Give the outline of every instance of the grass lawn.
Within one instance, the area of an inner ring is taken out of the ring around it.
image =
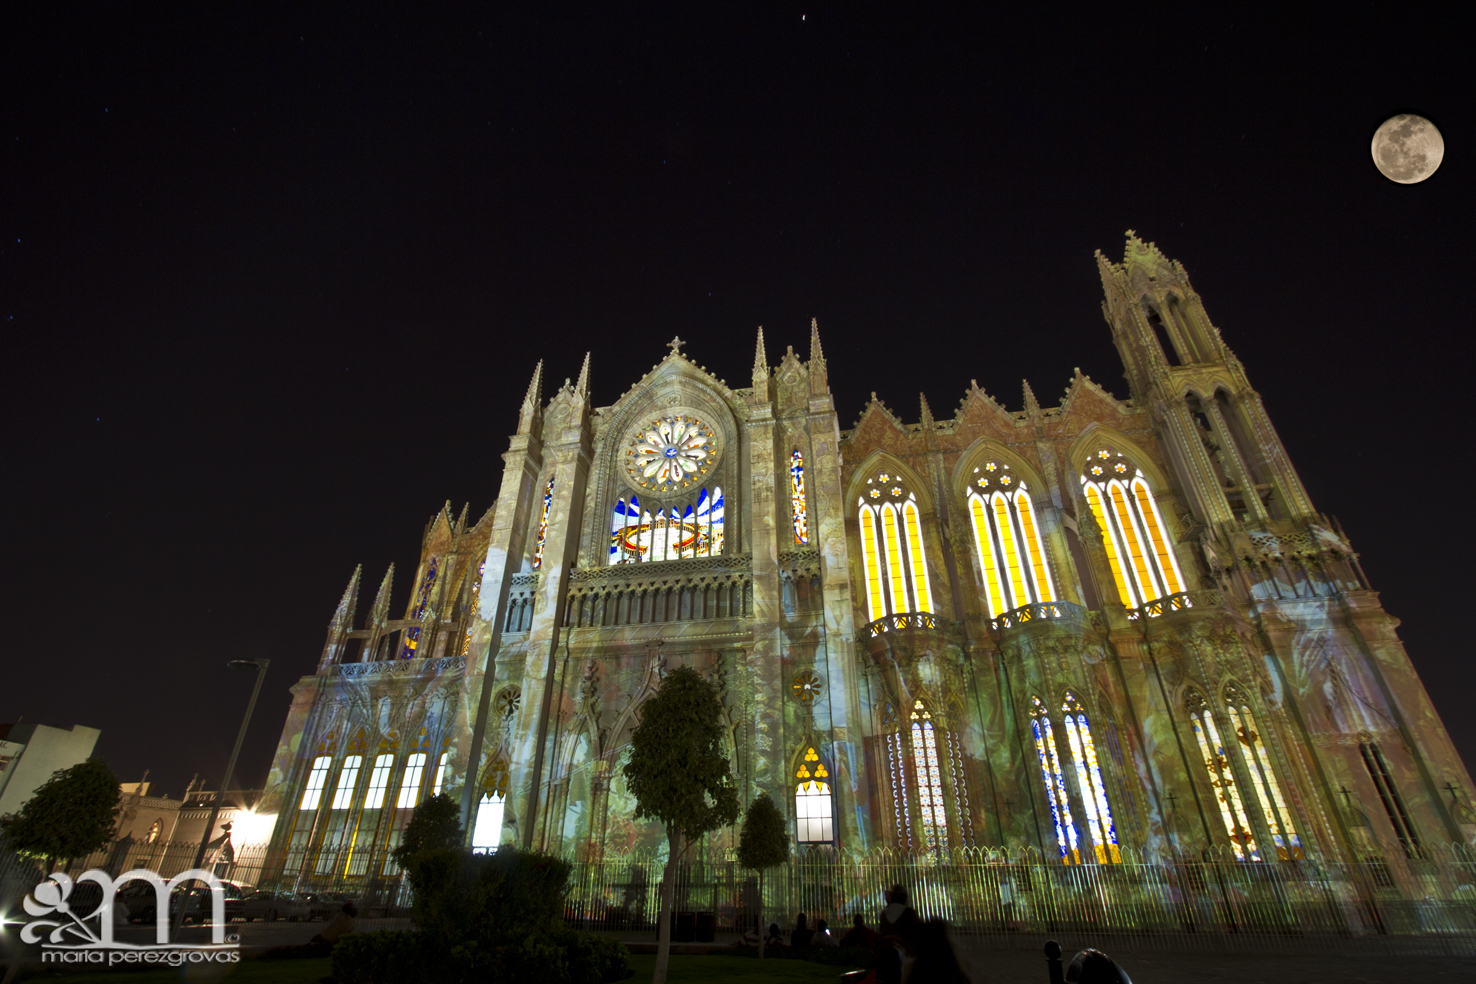
[[[123,969],[76,973],[45,973],[34,980],[63,980],[68,984],[177,984],[181,981],[228,981],[232,984],[315,984],[330,973],[328,958],[299,960],[243,961],[222,978],[218,967],[202,968],[182,978],[178,969],[132,971]],[[726,984],[746,984],[750,982],[785,982],[838,981],[843,968],[795,960],[767,960],[722,956],[672,956],[667,980],[672,984],[719,982]],[[655,961],[655,955],[634,955],[629,960],[635,972],[630,984],[641,984],[651,979]]]

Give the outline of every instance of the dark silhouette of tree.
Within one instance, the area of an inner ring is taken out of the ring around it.
[[[665,825],[669,843],[669,854],[662,881],[659,920],[659,946],[652,984],[665,984],[670,952],[670,917],[674,880],[678,864],[690,845],[707,832],[732,824],[738,816],[737,792],[722,745],[721,701],[716,689],[688,666],[674,670],[640,709],[640,723],[632,734],[630,759],[622,772],[637,803],[636,817],[655,819]]]
[[[789,830],[786,821],[768,794],[764,793],[753,801],[746,812],[741,830],[737,856],[741,866],[759,872],[758,926],[760,935],[759,958],[763,959],[766,933],[763,923],[764,870],[784,863],[790,858]]]
[[[87,855],[105,846],[111,841],[117,818],[120,795],[118,780],[112,769],[102,760],[94,758],[53,773],[52,777],[35,791],[16,813],[0,817],[0,834],[19,854],[45,859],[50,873],[58,861]]]
[[[459,805],[446,794],[442,793],[422,801],[415,809],[402,834],[400,843],[391,854],[403,868],[410,856],[424,850],[455,849],[461,847],[464,837],[459,818]]]

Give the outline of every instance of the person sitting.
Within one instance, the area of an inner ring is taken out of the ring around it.
[[[357,914],[357,909],[351,901],[343,905],[339,911],[322,931],[315,935],[310,942],[319,943],[335,944],[342,937],[355,932],[355,918]]]
[[[802,912],[797,915],[796,922],[796,927],[791,934],[790,945],[796,948],[809,947],[815,932],[808,928],[806,915]]]
[[[777,923],[771,923],[764,941],[765,947],[783,947],[787,945],[783,938],[781,931]]]
[[[863,916],[858,913],[853,916],[853,927],[839,940],[839,947],[857,947],[871,949],[879,935],[867,926]]]
[[[810,945],[814,947],[838,947],[838,940],[830,931],[825,919],[817,919],[813,938]]]

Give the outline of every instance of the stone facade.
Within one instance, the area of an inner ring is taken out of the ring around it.
[[[771,367],[761,329],[749,385],[735,389],[690,361],[674,338],[669,355],[609,407],[590,405],[590,364],[544,402],[541,364],[524,400],[495,506],[475,522],[446,508],[429,522],[405,617],[390,617],[391,567],[360,627],[357,571],[331,622],[318,672],[298,682],[270,779],[279,848],[335,855],[347,876],[378,871],[414,800],[441,788],[460,799],[467,818],[501,801],[499,840],[586,860],[661,846],[660,831],[638,820],[620,770],[642,703],[672,667],[690,664],[718,685],[743,802],[765,790],[794,818],[798,786],[824,777],[830,823],[802,828],[845,853],[968,846],[1034,850],[1070,862],[1210,851],[1246,859],[1422,854],[1476,835],[1470,779],[1344,534],[1312,505],[1242,365],[1222,341],[1181,265],[1130,233],[1122,264],[1097,255],[1109,323],[1132,389],[1121,401],[1077,371],[1058,407],[1043,407],[1026,383],[1023,410],[1010,410],[974,385],[947,421],[921,401],[919,422],[906,423],[874,397],[851,430],[840,429],[817,327],[806,360],[789,350]],[[710,850],[731,847],[732,831],[709,837]],[[797,451],[804,494],[793,495]]]

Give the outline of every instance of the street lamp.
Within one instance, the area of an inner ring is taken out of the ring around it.
[[[234,670],[245,671],[256,670],[256,681],[220,788],[216,794],[192,868],[201,868],[221,807],[222,798],[232,779],[237,758],[245,737],[258,695],[269,663],[269,659],[240,659],[230,661],[227,665]],[[176,930],[182,922],[187,908],[182,899],[175,923]]]

